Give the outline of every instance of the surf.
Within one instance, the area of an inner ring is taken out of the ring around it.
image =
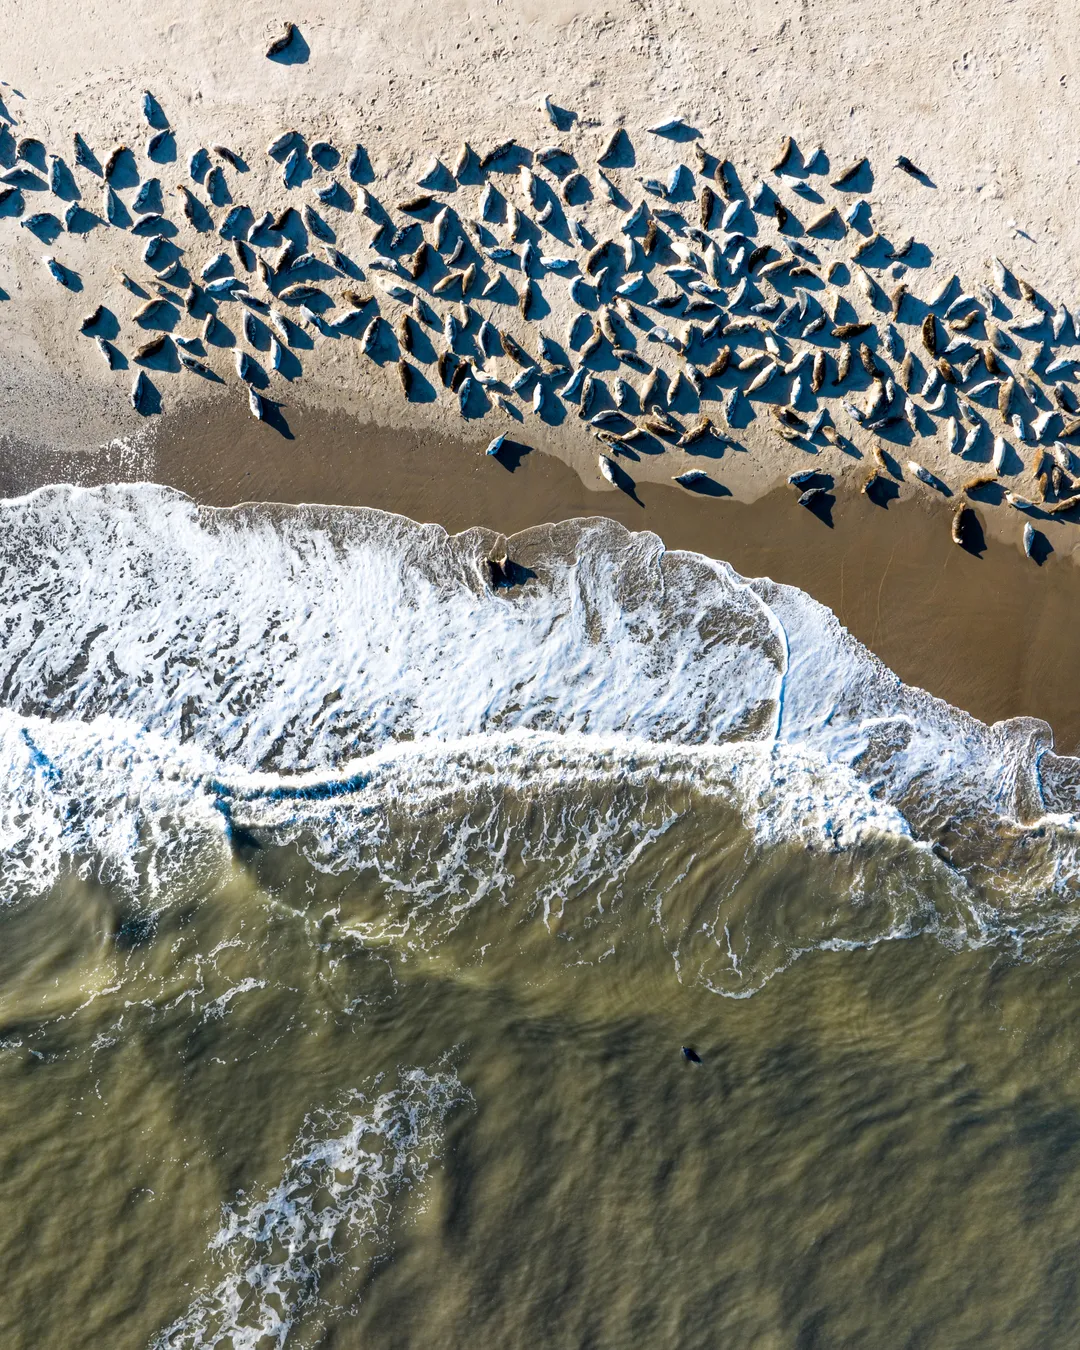
[[[665,548],[660,538],[598,517],[535,528],[508,540],[480,528],[457,535],[377,510],[257,504],[225,510],[202,507],[176,491],[144,483],[86,489],[59,485],[1,503],[0,706],[0,835],[5,855],[0,896],[10,902],[45,890],[70,868],[95,875],[150,905],[166,903],[195,869],[226,868],[237,845],[297,848],[318,870],[362,872],[411,821],[441,822],[432,839],[453,836],[476,811],[515,820],[527,801],[600,799],[602,806],[582,816],[576,850],[585,858],[599,822],[644,840],[677,793],[691,811],[734,811],[759,851],[788,844],[865,859],[878,846],[922,856],[957,902],[940,930],[978,942],[1072,928],[1076,894],[1078,761],[1055,755],[1049,726],[1024,717],[990,726],[900,680],[798,588],[741,576],[723,561]],[[497,544],[508,549],[515,584],[493,586],[487,561]],[[889,919],[877,937],[926,930]],[[555,837],[534,841],[534,860],[555,850]],[[808,947],[829,940],[808,930]]]

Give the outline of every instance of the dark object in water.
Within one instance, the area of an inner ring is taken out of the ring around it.
[[[702,1061],[698,1053],[692,1047],[682,1046],[682,1052],[683,1056],[688,1062],[700,1064]]]

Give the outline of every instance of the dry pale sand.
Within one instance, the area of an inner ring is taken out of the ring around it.
[[[861,0],[706,0],[696,5],[519,0],[469,4],[407,0],[391,7],[313,1],[292,15],[250,3],[56,4],[43,24],[40,6],[12,0],[6,10],[3,96],[20,127],[70,156],[72,132],[80,130],[103,157],[117,141],[142,147],[141,90],[151,88],[176,128],[177,162],[160,169],[169,211],[179,214],[173,189],[196,146],[226,140],[252,167],[234,187],[257,211],[294,202],[264,150],[269,139],[287,125],[347,148],[361,139],[387,201],[410,189],[432,154],[451,160],[463,138],[482,149],[511,134],[533,148],[557,140],[573,151],[587,172],[611,130],[621,123],[632,132],[639,163],[614,175],[632,201],[642,196],[636,177],[665,172],[691,148],[644,135],[643,127],[672,112],[687,117],[714,153],[731,157],[745,185],[769,169],[782,136],[792,134],[805,154],[823,145],[834,168],[867,153],[876,170],[869,196],[875,226],[895,241],[912,233],[927,247],[907,276],[913,292],[924,296],[953,271],[969,284],[986,278],[988,257],[997,253],[1054,301],[1080,302],[1080,224],[1073,209],[1078,169],[1070,138],[1080,113],[1071,7],[1062,0],[999,0],[869,7]],[[124,316],[135,308],[112,269],[136,254],[129,234],[105,229],[61,237],[55,251],[84,278],[84,293],[73,296],[48,281],[37,240],[8,221],[0,262],[0,381],[4,410],[4,443],[89,449],[137,427],[127,400],[131,377],[107,372],[92,342],[76,336],[78,318],[100,299]],[[454,400],[406,406],[391,371],[374,369],[353,344],[318,340],[298,387],[274,395],[354,412],[383,425],[457,434]],[[742,498],[763,494],[807,455],[769,436],[762,419],[744,432],[748,450],[730,484]],[[596,442],[572,416],[560,427],[530,426],[532,441],[596,481]],[[264,58],[265,43],[287,17],[299,22],[307,55],[302,63],[281,66]],[[164,380],[165,417],[205,392],[195,378],[177,375]],[[952,483],[972,471],[929,442],[918,455]],[[636,478],[668,479],[686,460],[672,453],[633,466]],[[571,130],[557,136],[542,110],[545,93],[577,116]],[[824,446],[819,461],[832,472],[862,473],[857,458]],[[918,183],[892,166],[901,152],[925,168],[934,186]],[[598,230],[613,228],[610,204],[597,200],[581,215]],[[553,285],[549,328],[561,334],[568,311]],[[990,528],[1018,539],[1023,522],[1003,512]],[[207,258],[221,242],[210,235],[201,242]],[[1075,531],[1051,532],[1061,550]],[[130,351],[137,328],[120,334]]]

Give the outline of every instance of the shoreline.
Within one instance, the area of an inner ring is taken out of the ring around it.
[[[1051,724],[1059,753],[1080,749],[1080,712],[1073,695],[1074,672],[1080,665],[1080,629],[1070,621],[1080,599],[1080,572],[1062,552],[1036,567],[1015,542],[994,538],[988,527],[981,557],[957,547],[949,539],[948,512],[920,495],[901,497],[883,508],[839,484],[826,521],[797,504],[795,489],[785,487],[750,502],[720,489],[710,496],[652,482],[638,483],[631,494],[607,487],[592,491],[573,469],[552,455],[512,443],[501,460],[484,455],[485,439],[472,444],[418,432],[404,433],[358,422],[340,413],[293,408],[292,439],[286,441],[227,398],[176,414],[138,446],[115,443],[94,457],[57,454],[44,461],[36,451],[27,462],[9,461],[0,480],[3,495],[17,495],[59,478],[90,486],[112,481],[152,480],[176,488],[205,505],[227,507],[245,502],[369,506],[441,525],[453,534],[479,524],[509,536],[534,525],[585,516],[606,515],[634,530],[653,530],[670,549],[687,549],[725,560],[746,577],[764,576],[797,586],[830,608],[846,628],[901,678],[990,723],[1012,716],[1037,716]],[[722,460],[710,472],[722,485]]]

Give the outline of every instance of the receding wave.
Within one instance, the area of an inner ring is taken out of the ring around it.
[[[55,486],[2,504],[0,703],[2,894],[7,901],[47,889],[66,868],[84,869],[159,902],[198,865],[222,866],[238,844],[291,845],[325,873],[370,872],[384,879],[383,931],[438,934],[486,897],[505,903],[518,875],[505,865],[508,850],[529,853],[536,912],[549,924],[572,892],[595,904],[669,848],[683,818],[722,836],[736,817],[751,849],[798,847],[849,866],[847,913],[814,916],[778,943],[776,922],[742,916],[744,950],[736,950],[730,888],[704,922],[712,948],[729,962],[723,992],[744,990],[803,950],[930,931],[963,942],[1069,931],[1076,921],[1078,761],[1054,755],[1047,724],[1024,718],[989,726],[900,681],[846,632],[829,611],[795,588],[741,577],[729,566],[597,518],[532,529],[510,541],[516,585],[493,587],[486,561],[498,537],[480,529],[457,535],[373,510],[316,507],[204,509],[174,491],[140,483],[89,490]],[[681,972],[702,916],[671,927],[680,872],[657,861],[647,903],[661,919]],[[909,900],[878,903],[890,884],[866,860],[885,847],[905,862]],[[928,907],[918,878],[930,876],[948,904]]]

